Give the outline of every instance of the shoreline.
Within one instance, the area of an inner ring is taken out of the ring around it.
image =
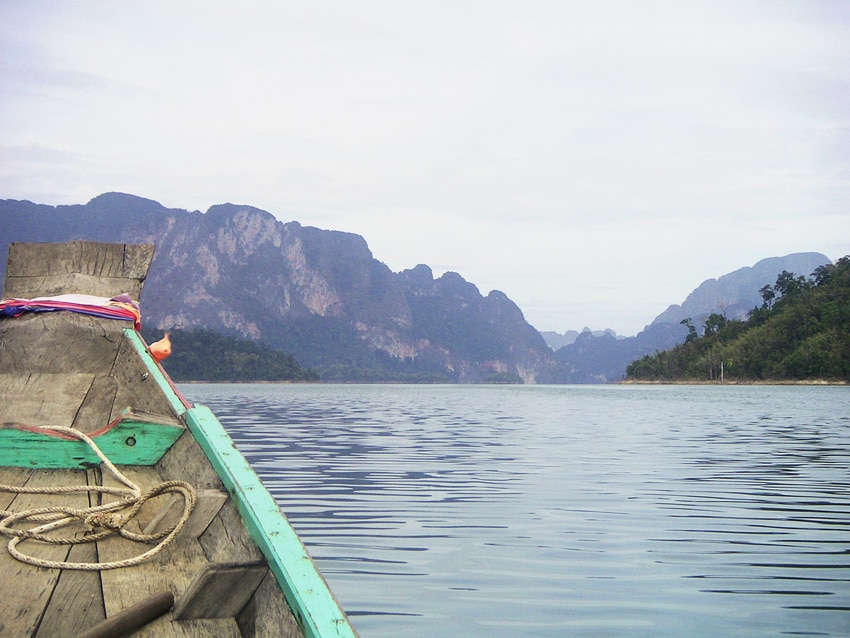
[[[785,385],[790,386],[845,386],[850,385],[849,381],[817,379],[813,380],[742,380],[738,379],[719,381],[721,380],[635,380],[631,379],[607,383],[575,384],[529,384],[550,386],[567,385],[691,385],[733,386],[737,385],[756,386],[760,385],[769,386]],[[281,385],[320,385],[326,383],[322,381],[246,381],[240,380],[228,381],[182,380],[174,383],[183,384],[201,385],[208,384],[218,384]],[[347,385],[380,385],[393,384],[393,382],[362,382],[358,383],[343,383]],[[402,385],[435,385],[430,383],[405,383]],[[445,385],[481,385],[455,383]],[[499,384],[485,384],[489,385],[501,385]]]
[[[799,386],[847,386],[849,381],[835,380],[814,379],[808,380],[744,380],[736,379],[720,381],[721,380],[639,380],[631,379],[617,382],[617,384],[626,385],[715,385],[719,386],[726,385],[769,385],[774,386],[778,385]]]

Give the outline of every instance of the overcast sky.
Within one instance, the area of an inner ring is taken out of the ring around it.
[[[703,281],[774,255],[817,250],[834,260],[850,252],[850,1],[589,2],[513,0],[187,2],[179,0],[132,2],[0,0],[0,196],[54,205],[86,202],[104,191],[122,191],[153,199],[168,207],[202,210],[223,201],[258,206],[286,221],[361,234],[376,257],[396,272],[426,262],[436,274],[455,270],[483,292],[500,289],[521,307],[528,321],[542,331],[610,327],[621,334],[632,335]]]

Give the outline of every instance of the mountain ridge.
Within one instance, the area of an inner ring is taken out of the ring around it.
[[[143,310],[146,323],[158,328],[209,329],[256,339],[292,354],[302,365],[322,371],[335,381],[424,379],[471,383],[485,381],[493,375],[515,377],[527,383],[552,382],[556,362],[538,332],[525,320],[521,310],[499,290],[485,296],[457,273],[446,273],[436,280],[428,267],[395,273],[373,256],[363,236],[305,226],[296,221],[283,222],[257,207],[235,204],[217,204],[205,213],[167,208],[152,200],[122,193],[104,193],[84,204],[51,207],[18,200],[0,200],[0,235],[7,241],[63,241],[73,239],[157,244],[157,248],[143,294]]]
[[[689,330],[680,322],[689,318],[698,329],[713,312],[741,321],[756,307],[760,306],[762,300],[759,289],[772,283],[783,270],[808,276],[819,266],[832,262],[822,253],[808,252],[762,259],[752,266],[745,266],[718,278],[705,280],[690,293],[681,305],[672,304],[635,336],[617,339],[611,334],[598,334],[585,329],[574,341],[555,350],[555,356],[559,365],[559,383],[607,383],[624,379],[628,364],[645,356],[677,346],[685,341]]]
[[[692,331],[684,343],[673,348],[632,362],[627,369],[627,379],[631,381],[678,382],[686,381],[717,382],[812,381],[845,383],[850,380],[850,255],[820,266],[810,276],[794,274],[787,270],[781,272],[773,285],[764,286],[762,304],[754,309],[745,320],[730,319],[718,314],[710,315],[702,334]]]
[[[681,305],[673,304],[655,318],[652,323],[678,323],[682,320],[690,318],[696,323],[700,323],[705,317],[713,312],[719,312],[731,320],[744,320],[752,309],[760,305],[762,300],[759,291],[762,286],[772,284],[778,274],[783,270],[808,276],[818,267],[831,262],[824,254],[813,252],[800,252],[761,259],[752,266],[745,266],[722,276],[705,280],[687,296]]]
[[[689,331],[679,323],[685,314],[697,324],[712,312],[746,313],[758,304],[758,288],[773,281],[781,268],[799,272],[799,265],[830,262],[821,253],[797,253],[784,257],[770,257],[717,278],[704,280],[680,305],[672,304],[634,337],[619,337],[612,331],[568,331],[563,335],[540,333],[526,321],[520,308],[498,289],[482,295],[477,286],[453,271],[436,278],[425,263],[395,274],[374,256],[362,235],[281,221],[267,211],[248,205],[228,203],[212,205],[206,213],[166,207],[152,199],[115,192],[101,194],[84,204],[52,206],[21,200],[0,200],[0,236],[5,241],[60,241],[79,239],[157,244],[157,249],[144,292],[145,321],[160,329],[211,329],[260,341],[292,354],[301,365],[319,370],[326,380],[481,382],[509,378],[528,383],[605,383],[621,379],[629,362],[683,342]],[[544,335],[569,342],[550,349]],[[0,261],[0,276],[5,275],[5,261]]]

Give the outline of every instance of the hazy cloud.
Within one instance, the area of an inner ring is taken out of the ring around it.
[[[850,252],[850,6],[843,2],[527,2],[226,2],[64,3],[11,1],[0,4],[0,136],[4,144],[0,195],[54,204],[84,202],[103,191],[121,190],[193,210],[230,200],[260,206],[287,220],[360,233],[378,257],[396,271],[427,262],[435,271],[456,270],[483,289],[499,288],[520,305],[539,329],[604,328],[632,334],[702,281],[768,256],[814,249],[834,258]]]

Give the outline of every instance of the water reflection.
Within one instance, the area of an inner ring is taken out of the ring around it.
[[[391,386],[187,386],[183,392],[214,410],[287,513],[363,636],[528,635],[768,636],[786,634],[850,635],[850,401],[844,388],[397,387]]]

